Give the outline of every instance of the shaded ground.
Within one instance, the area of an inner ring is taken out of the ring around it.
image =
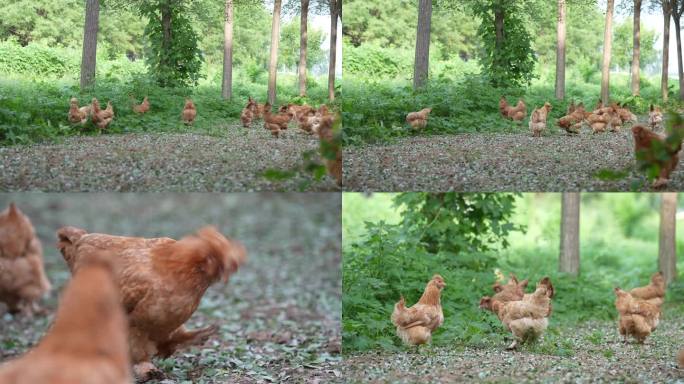
[[[227,285],[216,284],[207,291],[198,310],[186,324],[192,329],[214,323],[220,326],[219,335],[209,340],[204,346],[179,352],[167,359],[154,361],[166,374],[165,383],[256,383],[279,382],[306,383],[329,382],[339,376],[341,295],[340,194],[283,194],[279,193],[211,194],[24,194],[0,195],[0,207],[5,207],[11,199],[32,219],[44,247],[48,276],[55,288],[44,302],[49,314],[32,318],[12,317],[0,303],[0,362],[24,353],[41,338],[53,318],[58,294],[70,276],[65,263],[54,246],[56,230],[63,225],[76,225],[91,231],[127,235],[180,237],[207,224],[214,224],[226,235],[241,240],[248,250],[248,263],[233,276]]]
[[[618,334],[616,324],[608,322],[581,324],[574,327],[550,328],[541,344],[511,352],[505,350],[507,343],[492,344],[475,347],[427,347],[395,353],[381,352],[346,355],[342,373],[350,382],[389,383],[413,383],[418,381],[436,383],[474,382],[509,383],[531,382],[538,383],[595,383],[612,382],[641,383],[684,382],[684,370],[678,369],[675,360],[677,352],[684,347],[684,338],[682,334],[684,327],[680,317],[670,316],[662,321],[657,329],[643,346],[633,343],[623,344]]]
[[[547,191],[551,192],[589,190],[612,191],[649,190],[643,175],[636,171],[631,130],[625,128],[619,133],[608,133],[593,135],[585,131],[579,137],[556,133],[534,139],[528,132],[512,134],[464,134],[444,136],[420,136],[402,139],[387,145],[376,145],[347,147],[344,151],[344,189],[351,191],[418,191],[422,190],[439,191],[503,191],[530,192]],[[680,163],[668,188],[674,190],[684,190],[684,170]],[[619,180],[608,180],[596,177],[596,173],[605,169],[627,172]]]
[[[9,191],[35,190],[60,192],[65,191],[200,191],[255,191],[288,190],[333,191],[338,189],[333,179],[325,177],[320,183],[302,175],[284,180],[271,181],[262,176],[263,172],[270,169],[289,170],[302,168],[302,152],[318,150],[319,142],[316,136],[305,134],[292,126],[284,137],[275,140],[259,123],[248,129],[228,124],[215,137],[194,133],[134,134],[68,137],[60,143],[40,144],[25,146],[0,147],[0,190]]]

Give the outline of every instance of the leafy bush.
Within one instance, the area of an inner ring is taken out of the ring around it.
[[[78,72],[80,67],[78,59],[73,55],[64,54],[68,50],[55,48],[34,44],[23,47],[16,43],[12,42],[0,42],[0,73],[5,73],[28,74],[32,76],[53,76],[60,77],[69,73]]]

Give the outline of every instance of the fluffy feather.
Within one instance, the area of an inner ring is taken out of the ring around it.
[[[427,285],[423,294],[417,303],[406,309],[403,295],[395,305],[391,318],[392,323],[395,325],[398,337],[406,344],[411,345],[417,345],[431,342],[431,336],[433,331],[443,324],[444,318],[441,305],[441,291],[446,285],[443,279],[440,275],[434,275]]]

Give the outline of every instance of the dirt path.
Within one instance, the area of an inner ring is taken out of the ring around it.
[[[344,189],[351,191],[407,191],[420,190],[443,191],[447,190],[464,191],[575,191],[579,190],[626,191],[637,189],[649,189],[644,186],[645,177],[636,171],[631,131],[626,129],[619,133],[609,133],[594,135],[584,132],[578,136],[568,136],[557,133],[540,138],[533,138],[527,133],[505,134],[465,134],[445,136],[421,136],[402,139],[387,145],[377,145],[346,148],[344,152]],[[621,180],[601,180],[594,175],[604,169],[628,172]],[[674,173],[669,189],[684,190],[684,170],[681,164]]]
[[[683,323],[680,319],[670,318],[664,320],[643,346],[631,343],[623,344],[614,323],[601,323],[585,324],[572,328],[549,330],[552,334],[545,336],[545,340],[536,347],[523,347],[520,351],[510,352],[505,350],[505,344],[474,347],[425,347],[418,350],[395,353],[368,353],[346,356],[342,373],[351,382],[390,383],[412,383],[417,381],[436,383],[472,382],[509,383],[531,382],[536,383],[599,383],[606,382],[647,383],[684,382],[684,370],[678,369],[674,360],[678,350],[684,347]]]
[[[245,129],[234,126],[226,126],[219,137],[191,133],[177,134],[134,134],[70,137],[59,143],[24,146],[0,147],[0,191],[34,190],[49,191],[178,191],[186,192],[199,191],[227,192],[231,191],[298,190],[309,179],[297,177],[282,181],[270,181],[261,175],[267,169],[291,170],[301,166],[303,151],[316,151],[319,145],[317,138],[290,129],[287,134],[279,139],[272,138],[269,132],[260,128]],[[328,191],[337,190],[335,182],[326,176],[321,182],[311,181],[304,189],[312,191]]]
[[[99,232],[127,235],[180,237],[208,224],[214,224],[224,233],[242,241],[248,250],[248,261],[226,284],[218,283],[209,288],[196,311],[185,326],[192,329],[212,324],[219,324],[219,332],[202,346],[182,350],[166,359],[154,359],[167,378],[160,383],[230,383],[241,384],[283,382],[300,383],[329,382],[339,376],[341,299],[340,206],[339,196],[331,194],[290,194],[272,193],[183,195],[173,194],[19,194],[0,195],[0,207],[13,200],[31,218],[45,250],[46,270],[54,288],[44,303],[48,314],[31,318],[6,314],[4,305],[0,303],[0,363],[25,352],[38,342],[53,319],[59,293],[70,276],[65,263],[54,245],[56,229],[63,225],[72,225]]]

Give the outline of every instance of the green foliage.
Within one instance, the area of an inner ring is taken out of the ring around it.
[[[70,73],[79,71],[80,64],[74,55],[65,55],[65,50],[34,44],[23,47],[13,42],[0,42],[0,73],[10,73],[25,74],[33,76],[53,76],[60,77]]]
[[[375,194],[370,197],[359,194],[345,194],[343,202],[343,233],[358,232],[356,228],[367,222],[364,233],[343,237],[343,341],[345,353],[373,349],[395,350],[402,348],[390,320],[394,304],[402,293],[409,304],[415,303],[422,293],[426,283],[435,272],[443,275],[447,285],[442,294],[445,323],[433,335],[433,345],[466,346],[502,346],[509,335],[494,314],[479,309],[477,305],[482,296],[493,294],[492,285],[499,274],[515,273],[518,277],[531,279],[528,291],[544,276],[550,276],[556,291],[550,325],[542,342],[528,347],[532,352],[568,357],[576,352],[563,329],[582,321],[615,319],[613,287],[619,286],[625,289],[646,284],[650,276],[657,268],[659,201],[657,195],[641,194],[582,194],[580,231],[581,275],[576,278],[558,272],[558,251],[560,223],[560,194],[527,194],[515,196],[507,223],[526,228],[525,232],[514,230],[507,234],[508,247],[489,250],[469,250],[454,254],[439,246],[436,253],[430,252],[419,228],[428,220],[422,219],[414,226],[398,220],[415,214],[406,212],[406,205],[395,206],[395,212],[389,212],[387,199],[418,201],[424,200],[426,195],[419,193],[414,196]],[[684,285],[680,281],[669,287],[666,305],[678,301]],[[678,228],[677,252],[684,250],[684,228]],[[509,201],[510,195],[486,194],[485,198],[497,201],[493,196]],[[601,343],[600,335],[589,335],[591,343]],[[457,221],[452,225],[467,232],[468,228]],[[463,198],[469,199],[479,195],[465,194]]]
[[[628,19],[614,27],[614,42],[612,52],[611,63],[627,70],[629,70],[632,60],[633,38],[633,23],[632,19]],[[640,68],[643,70],[649,65],[659,62],[659,53],[656,49],[656,45],[658,38],[658,34],[655,29],[652,29],[642,24],[640,30]]]
[[[202,64],[202,55],[198,45],[198,37],[190,20],[186,16],[187,9],[182,1],[159,0],[158,1],[144,2],[140,5],[140,13],[147,18],[149,22],[144,33],[148,43],[146,47],[146,61],[152,74],[156,77],[157,81],[162,87],[190,85],[196,85],[200,77],[200,72]],[[164,31],[165,16],[169,18],[169,29]]]

